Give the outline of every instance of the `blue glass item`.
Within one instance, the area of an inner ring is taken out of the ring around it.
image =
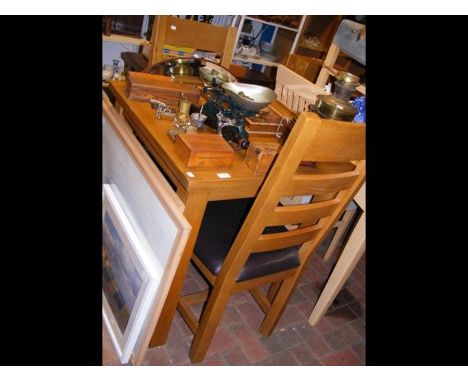
[[[357,111],[357,113],[353,121],[354,122],[361,123],[365,123],[366,121],[366,99],[365,95],[360,97],[356,97],[353,101],[350,101]]]

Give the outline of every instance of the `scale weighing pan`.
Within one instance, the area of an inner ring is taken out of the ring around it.
[[[230,82],[226,82],[221,85],[228,97],[238,106],[250,111],[258,111],[267,106],[272,102],[277,99],[277,95],[272,89],[258,85]]]

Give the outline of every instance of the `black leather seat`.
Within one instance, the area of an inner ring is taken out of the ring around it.
[[[255,199],[242,199],[223,201],[209,202],[207,206],[194,250],[195,254],[214,275],[218,275],[224,260],[240,228],[252,205]],[[298,250],[299,246],[295,246],[278,250],[266,252],[260,252],[250,256],[240,273],[236,281],[243,281],[286,270],[299,266]],[[263,233],[270,233],[283,232],[287,230],[284,226],[278,226],[276,227],[267,227]]]

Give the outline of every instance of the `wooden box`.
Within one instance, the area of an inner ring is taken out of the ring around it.
[[[280,146],[278,143],[256,142],[252,142],[247,150],[246,155],[244,161],[245,165],[253,171],[255,175],[263,175],[267,173],[269,169],[272,164],[275,157],[278,152]]]
[[[232,165],[234,158],[234,151],[230,145],[218,134],[199,133],[188,133],[184,134],[177,134],[175,142],[175,148],[176,152],[183,160],[187,167],[228,167]]]
[[[169,77],[145,73],[135,72],[128,72],[126,82],[125,92],[129,99],[139,101],[143,101],[147,102],[151,98],[156,99],[172,107],[177,107],[180,98],[184,97],[189,99],[192,103],[197,104],[200,96],[200,90],[194,85],[175,82]]]
[[[255,116],[245,118],[245,129],[248,134],[250,141],[264,141],[281,143],[283,135],[288,133],[290,129],[293,125],[296,117],[296,115],[278,102],[275,102],[263,109]]]

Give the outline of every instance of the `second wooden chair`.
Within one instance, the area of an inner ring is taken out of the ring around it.
[[[302,113],[287,140],[255,200],[222,201],[209,204],[205,214],[193,256],[193,262],[212,286],[210,290],[180,297],[177,309],[195,335],[190,350],[191,362],[199,362],[203,360],[231,295],[248,289],[266,315],[259,332],[264,335],[272,334],[308,260],[319,246],[365,179],[365,125],[321,119],[314,113]],[[315,195],[310,204],[282,206],[279,201],[282,197],[293,195]],[[199,321],[192,312],[189,305],[206,301]],[[271,284],[268,290],[264,292],[261,287],[265,284]]]

